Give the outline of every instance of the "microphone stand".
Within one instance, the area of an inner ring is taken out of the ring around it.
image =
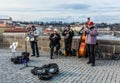
[[[27,44],[26,33],[25,34],[25,38],[24,36],[25,40],[25,53],[23,63],[24,65],[25,66],[19,69],[21,70],[27,67],[37,67],[35,66],[30,66],[28,65],[28,61],[26,55],[27,54],[29,54],[28,57],[29,57],[30,53],[28,52],[27,51]]]

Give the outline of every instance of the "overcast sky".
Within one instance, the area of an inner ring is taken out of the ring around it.
[[[0,3],[0,15],[3,16],[10,16],[15,20],[29,21],[38,20],[48,21],[55,20],[60,21],[58,20],[67,21],[86,21],[87,16],[88,17],[91,17],[91,19],[97,22],[120,22],[120,0],[1,0]]]

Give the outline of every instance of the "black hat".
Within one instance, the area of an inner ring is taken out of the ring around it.
[[[33,28],[31,28],[34,32],[36,30],[35,26],[30,26]]]
[[[34,24],[33,26],[30,27],[35,28]]]
[[[71,27],[69,24],[67,27]]]

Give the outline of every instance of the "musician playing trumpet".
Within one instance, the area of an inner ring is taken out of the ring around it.
[[[88,23],[88,29],[85,31],[86,35],[86,41],[85,41],[87,45],[87,47],[88,51],[87,49],[89,60],[87,63],[88,64],[92,63],[91,64],[91,66],[95,66],[95,58],[94,51],[97,39],[98,31],[97,33],[97,28],[95,27],[93,22],[92,21]]]
[[[72,39],[74,35],[74,34],[73,30],[72,30],[70,25],[68,25],[64,31],[63,30],[62,34],[64,37],[65,47],[65,51],[67,56],[71,56],[72,55],[71,48],[72,43]]]
[[[60,48],[60,43],[61,37],[58,33],[58,30],[56,29],[54,29],[54,32],[50,35],[49,39],[50,41],[50,59],[54,59],[53,58],[54,47],[56,47],[56,53],[58,56],[58,51]]]

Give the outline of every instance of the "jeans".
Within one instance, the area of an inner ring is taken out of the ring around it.
[[[37,54],[38,57],[39,55],[39,53],[37,41],[32,41],[30,42],[32,51],[33,56],[35,56]]]

